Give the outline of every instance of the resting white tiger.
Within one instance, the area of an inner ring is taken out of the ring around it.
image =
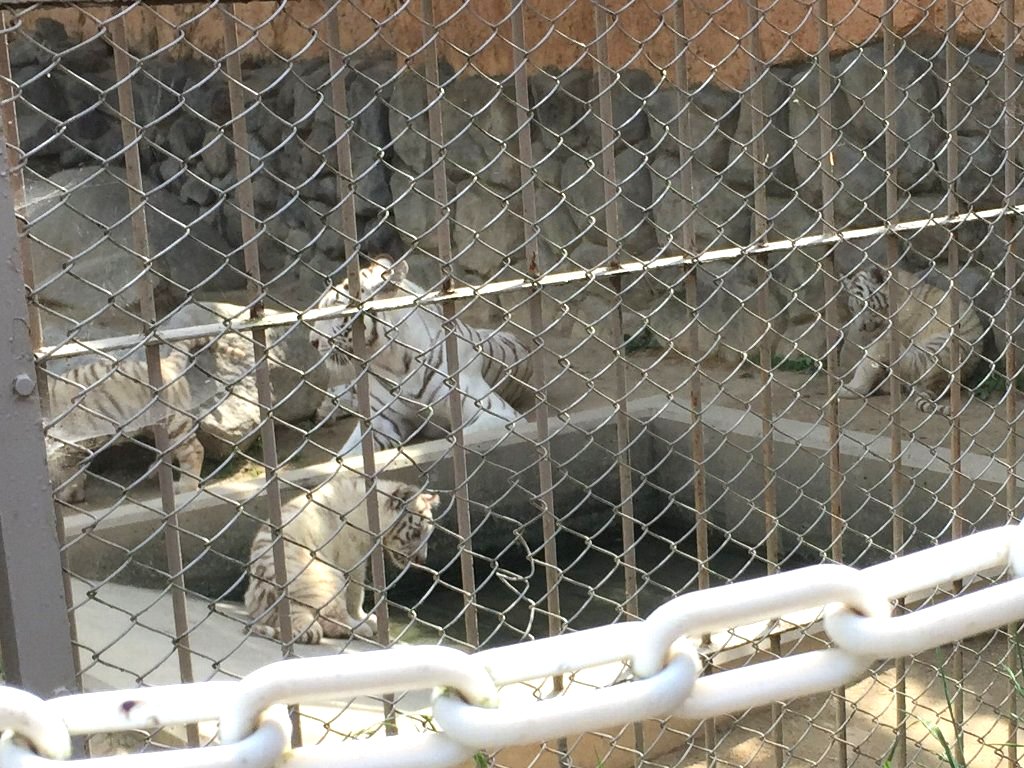
[[[138,360],[100,361],[80,365],[48,380],[50,417],[53,423],[46,436],[47,462],[56,497],[65,503],[77,503],[85,500],[86,480],[85,464],[99,451],[118,443],[150,435],[153,424],[162,423],[166,428],[173,458],[177,460],[181,476],[175,485],[178,493],[193,491],[199,486],[205,450],[195,434],[195,420],[189,412],[193,404],[190,386],[185,376],[189,359],[183,352],[173,351],[160,359],[164,386],[158,397],[149,389],[146,363]]]
[[[282,509],[287,587],[292,628],[296,642],[317,644],[325,637],[339,638],[352,635],[374,637],[377,621],[364,610],[366,571],[374,541],[369,531],[363,477],[345,472],[339,474],[307,496],[296,497]],[[410,562],[424,564],[427,553],[427,541],[433,529],[433,513],[439,502],[439,495],[402,482],[378,480],[376,486],[383,547],[390,558],[400,569]],[[279,636],[277,605],[280,595],[276,585],[271,531],[263,525],[252,542],[248,571],[249,581],[245,596],[245,608],[254,620],[253,631],[273,639]]]
[[[368,310],[362,313],[369,366],[372,432],[375,450],[400,447],[414,437],[439,437],[450,431],[445,334],[437,304],[388,310]],[[511,333],[495,330],[481,330],[456,321],[454,330],[458,343],[464,429],[480,429],[506,425],[523,417],[518,409],[531,398],[532,361],[531,350]],[[360,295],[363,300],[423,295],[426,291],[408,279],[406,262],[392,263],[389,257],[377,256],[373,264],[360,270]],[[337,377],[356,360],[353,336],[354,314],[315,321],[310,334],[311,345],[325,354]],[[353,298],[347,279],[325,291],[316,308],[351,305]],[[337,403],[349,411],[356,411],[354,393],[343,386],[335,390]],[[360,449],[361,430],[357,427],[338,453],[344,455]],[[324,418],[335,402],[322,407],[318,414]]]
[[[961,298],[958,317],[954,319],[950,288],[927,282],[924,275],[897,269],[892,274],[896,290],[897,309],[892,312],[889,303],[889,289],[885,273],[880,267],[873,265],[840,278],[855,325],[874,338],[856,367],[849,383],[842,386],[837,396],[847,398],[870,395],[878,389],[890,369],[913,392],[918,409],[926,413],[936,411],[946,416],[950,415],[949,403],[939,401],[948,397],[952,381],[954,344],[959,350],[962,376],[967,377],[982,361],[981,350],[986,328],[969,300]],[[900,353],[896,361],[890,360],[890,340],[888,330],[890,321],[898,336]]]

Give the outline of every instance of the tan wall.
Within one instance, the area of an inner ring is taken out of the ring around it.
[[[739,88],[749,79],[749,59],[740,42],[748,27],[748,0],[686,0],[686,31],[693,36],[689,66],[690,80],[702,80],[710,75],[723,86]],[[442,54],[458,67],[468,61],[484,74],[503,74],[512,70],[511,23],[504,20],[512,6],[509,0],[472,0],[452,18],[462,4],[459,0],[434,0],[434,15],[441,25]],[[677,6],[667,0],[607,0],[607,6],[616,16],[608,38],[611,67],[637,66],[656,74],[663,68],[671,70],[676,54]],[[585,0],[570,5],[562,0],[530,0],[524,22],[531,61],[535,66],[567,67],[579,61],[591,65],[596,57],[594,6]],[[361,0],[358,4],[339,0],[343,47],[352,52],[363,46],[376,51],[395,50],[399,58],[409,56],[422,46],[424,27],[419,18],[421,3],[402,4],[396,0]],[[336,0],[290,0],[283,9],[274,3],[254,2],[237,6],[242,20],[253,29],[244,52],[251,58],[267,57],[273,51],[286,56],[323,54],[320,43],[309,46],[315,23]],[[223,12],[198,4],[136,9],[128,14],[130,40],[141,51],[172,43],[178,26],[195,47],[214,56],[224,52]],[[761,0],[767,9],[760,27],[761,58],[777,63],[800,62],[819,46],[820,25],[816,21],[814,0]],[[831,23],[838,25],[828,33],[831,48],[838,53],[880,36],[884,0],[827,0]],[[984,36],[988,46],[998,51],[1004,46],[1005,28],[998,3],[991,0],[959,0],[957,37],[971,43]],[[899,2],[894,15],[894,27],[900,35],[918,31],[933,35],[945,27],[943,3]],[[91,34],[108,11],[92,8],[90,17],[74,9],[41,12],[64,22],[70,31],[80,28]],[[1017,19],[1024,19],[1024,0],[1015,0]],[[178,43],[174,48],[179,55],[189,55],[189,46]],[[35,12],[25,17],[30,27],[40,12]],[[722,8],[711,21],[707,9]]]

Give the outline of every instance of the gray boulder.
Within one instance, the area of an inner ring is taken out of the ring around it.
[[[956,196],[968,207],[981,208],[999,205],[1005,201],[1003,164],[1007,154],[993,135],[957,135],[957,174],[953,186]],[[940,154],[938,166],[940,174],[946,174],[947,157],[945,151]]]
[[[645,149],[649,148],[650,129],[647,111],[644,106],[655,91],[651,78],[644,70],[632,69],[620,70],[618,78],[612,83],[611,94],[613,128],[618,140],[622,144]]]
[[[626,146],[615,154],[614,186],[619,194],[610,198],[606,191],[602,155],[598,154],[588,157],[571,154],[564,161],[562,171],[562,191],[569,204],[569,211],[579,229],[588,240],[603,244],[607,239],[608,227],[606,213],[613,209],[618,218],[618,238],[628,253],[637,254],[648,251],[656,242],[653,228],[646,217],[652,202],[652,185],[651,176],[646,164],[647,156]]]
[[[716,172],[724,168],[729,156],[730,138],[736,130],[739,112],[736,107],[738,96],[707,84],[692,95],[671,86],[661,88],[647,99],[646,108],[648,113],[652,143],[656,152],[674,158],[680,157],[680,142],[686,155],[692,155],[693,159],[707,170]],[[679,139],[681,117],[686,126],[681,143]]]
[[[418,173],[425,171],[430,165],[431,150],[427,96],[426,75],[423,68],[403,71],[396,79],[390,96],[386,99],[389,109],[389,133],[392,138],[394,151],[407,167]],[[451,66],[443,61],[440,66],[440,78],[442,87],[449,87],[454,76]]]
[[[434,254],[438,253],[439,235],[438,223],[441,217],[441,208],[436,202],[433,178],[429,173],[413,177],[413,171],[395,167],[392,172],[390,186],[392,198],[391,215],[395,229],[404,244],[409,247],[416,247]]]
[[[464,181],[457,188],[452,232],[456,273],[470,283],[481,283],[501,276],[514,277],[505,270],[514,269],[520,274],[525,273],[525,233],[522,215],[521,196],[511,194],[500,188],[490,187],[480,182]]]
[[[481,179],[489,185],[512,189],[520,186],[520,165],[516,157],[518,119],[512,85],[502,87],[500,83],[483,76],[472,76],[455,80],[446,93],[443,114],[447,173],[454,180],[472,177]]]
[[[697,249],[725,248],[749,243],[751,217],[746,194],[735,190],[719,177],[695,168],[693,172],[693,193],[683,190],[679,172],[678,160],[666,155],[660,155],[651,166],[653,187],[652,217],[658,242],[661,246],[684,247],[683,224],[689,222],[693,229]]]
[[[785,67],[772,67],[762,74],[761,85],[765,113],[764,128],[760,136],[763,145],[761,157],[755,157],[752,120],[753,110],[750,89],[746,91],[741,99],[737,129],[730,150],[728,164],[724,172],[725,179],[736,189],[750,190],[753,185],[755,167],[764,164],[769,193],[788,197],[796,188],[797,183],[793,155],[793,142],[789,134],[788,108],[792,93],[792,87],[789,82],[793,71]]]
[[[788,110],[788,131],[794,142],[793,159],[799,197],[817,208],[822,205],[823,174],[831,171],[829,159],[835,146],[822,147],[821,128],[824,117],[818,90],[818,67],[811,64],[797,70],[793,78],[793,91]],[[836,88],[827,102],[831,112],[830,118],[832,127],[844,125],[850,118],[850,107],[845,93]],[[840,130],[831,130],[833,142],[846,143]]]
[[[254,375],[255,361],[251,336],[247,333],[226,332],[219,336],[197,356],[195,365],[188,373],[194,400],[194,412],[199,420],[199,435],[210,458],[226,458],[236,447],[243,450],[258,438],[261,421]],[[317,365],[319,356],[309,343],[308,330],[301,325],[270,329],[267,333],[268,360],[275,418],[290,423],[300,422],[313,416],[328,384],[325,365]],[[248,318],[249,310],[245,307],[226,303],[210,302],[186,305],[169,317],[165,326],[171,328],[218,323],[228,320],[240,321]]]
[[[591,100],[594,90],[593,74],[586,70],[574,69],[563,72],[552,69],[546,69],[530,77],[529,84],[534,117],[535,138],[550,150],[562,143],[574,151],[580,152],[600,146],[600,126],[597,120],[597,108],[591,109]]]
[[[111,304],[132,312],[139,312],[137,278],[146,266],[133,247],[131,212],[127,187],[117,170],[88,167],[56,173],[52,178],[29,181],[24,213],[31,238],[31,255],[40,302],[73,318],[84,320]],[[146,218],[158,306],[164,310],[182,301],[187,290],[232,290],[245,284],[240,257],[225,256],[233,250],[212,226],[197,221],[199,212],[160,189],[147,194]]]
[[[902,189],[913,192],[935,191],[940,181],[935,171],[935,161],[943,140],[941,121],[941,103],[938,84],[932,72],[929,58],[907,45],[902,46],[894,61],[885,66],[883,44],[876,43],[849,52],[837,58],[835,66],[843,90],[847,95],[853,113],[847,133],[860,146],[869,148],[872,156],[884,162],[885,123],[886,109],[884,94],[885,71],[890,68],[896,79],[896,107],[889,121],[898,143],[897,182]]]

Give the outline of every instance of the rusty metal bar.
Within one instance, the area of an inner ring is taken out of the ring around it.
[[[630,433],[628,406],[626,399],[626,368],[624,359],[623,338],[621,277],[612,277],[612,283],[619,298],[612,319],[612,342],[615,346],[615,379],[614,396],[616,405],[617,459],[621,499],[620,512],[622,520],[624,580],[626,597],[625,616],[639,618],[634,522],[635,518],[633,499],[634,493],[629,455]],[[607,39],[610,32],[609,16],[611,12],[602,0],[594,0],[595,40],[602,146],[601,153],[606,205],[604,212],[609,261],[614,264],[622,251],[621,232],[618,203],[621,193],[617,180],[615,161],[615,147],[616,139],[611,96],[612,78],[607,66],[609,60]]]
[[[959,149],[956,138],[955,126],[959,118],[959,111],[953,80],[957,72],[958,57],[954,37],[957,14],[955,1],[945,0],[946,27],[944,45],[946,134],[947,148],[945,172],[948,192],[946,198],[948,215],[955,216],[959,213],[959,204],[955,189],[959,160]],[[953,375],[950,385],[949,402],[951,412],[950,451],[951,476],[950,481],[950,509],[952,517],[951,537],[955,540],[964,535],[964,518],[959,509],[963,499],[962,440],[961,419],[962,402],[961,391],[961,354],[959,344],[951,343],[951,364]],[[950,676],[956,683],[951,715],[955,732],[959,732],[964,722],[964,652],[961,643],[954,645]],[[955,237],[950,237],[948,248],[950,318],[955,321],[960,317],[961,299],[956,280],[959,270],[959,246]],[[954,757],[964,766],[963,739],[954,739]],[[964,585],[958,581],[953,584],[954,593],[959,592]],[[952,336],[959,332],[955,325],[951,330]]]
[[[250,306],[250,318],[257,321],[263,317],[265,289],[261,276],[250,157],[240,50],[249,43],[239,44],[239,31],[244,29],[238,19],[234,2],[222,8],[225,40],[224,68],[227,75],[233,149],[237,186],[236,191],[243,244],[243,252]],[[258,404],[261,424],[260,429],[269,525],[273,538],[274,579],[284,598],[279,602],[278,615],[282,653],[285,658],[293,656],[294,629],[291,624],[289,605],[286,595],[288,580],[284,550],[281,490],[277,475],[279,463],[276,436],[272,412],[274,404],[269,372],[266,328],[252,328],[252,339]],[[301,746],[300,714],[297,707],[290,707],[293,725],[292,746]]]
[[[1008,217],[1003,219],[1003,238],[1007,244],[1004,277],[1007,293],[1005,313],[1006,348],[1004,361],[1007,385],[1005,412],[1007,430],[1005,456],[1007,471],[1005,486],[1005,499],[1007,522],[1018,522],[1020,517],[1017,511],[1019,482],[1017,468],[1019,459],[1017,437],[1019,356],[1016,331],[1020,318],[1017,287],[1019,261],[1022,247],[1020,218]],[[1001,5],[1004,27],[1004,44],[1002,53],[1003,147],[1013,147],[1019,139],[1022,124],[1011,105],[1016,99],[1021,82],[1015,63],[1015,48],[1020,33],[1014,0],[1003,0]],[[1020,760],[1018,741],[1020,735],[1021,703],[1016,684],[1022,671],[1019,664],[1019,644],[1018,627],[1010,625],[1007,629],[1007,664],[1012,673],[1007,680],[1007,711],[1006,761],[1008,766],[1015,768]],[[1004,203],[1020,199],[1020,175],[1012,152],[1007,152],[1004,161]]]
[[[698,589],[710,588],[710,559],[706,456],[702,390],[704,379],[703,364],[704,356],[700,349],[700,325],[696,317],[698,302],[698,266],[693,264],[686,274],[685,285],[687,312],[693,313],[689,331],[689,343],[694,365],[689,391],[692,420],[690,427],[692,461],[694,466],[693,485]],[[694,228],[697,196],[693,178],[694,152],[688,143],[693,138],[692,119],[693,100],[689,90],[689,65],[691,53],[688,45],[686,3],[677,3],[675,19],[677,27],[675,37],[675,77],[680,109],[676,126],[679,157],[679,175],[684,214],[681,229],[682,249],[684,253],[696,253],[696,234]],[[714,748],[717,743],[717,726],[714,719],[708,719],[701,724],[706,766],[712,766],[716,757]],[[710,661],[703,673],[707,674],[715,671]],[[684,109],[681,101],[685,98],[687,102]]]
[[[514,73],[514,87],[517,122],[517,137],[523,205],[524,240],[529,275],[533,278],[540,278],[539,249],[540,229],[537,216],[536,175],[530,126],[530,99],[528,78],[529,56],[525,32],[525,14],[522,2],[518,2],[510,16]],[[544,540],[543,557],[547,598],[548,634],[554,636],[562,633],[565,623],[561,610],[560,583],[556,537],[558,524],[555,512],[553,469],[550,452],[550,410],[545,386],[537,386],[534,412],[539,486],[537,500],[540,510]],[[534,285],[529,300],[530,325],[534,342],[533,369],[534,382],[547,383],[543,344],[544,320],[544,294],[541,285]],[[568,753],[568,741],[563,738],[556,741],[556,750],[563,762]],[[552,677],[552,688],[557,693],[564,689],[563,675]]]
[[[694,465],[694,507],[698,589],[710,588],[710,557],[707,494],[707,478],[702,390],[703,382],[703,356],[700,350],[700,327],[696,317],[698,302],[698,269],[695,263],[686,273],[685,284],[687,311],[694,313],[689,330],[689,343],[694,365],[689,391],[693,421],[690,427],[692,460]],[[676,127],[678,142],[681,193],[684,214],[681,228],[682,248],[685,253],[696,253],[696,238],[694,223],[696,192],[693,179],[693,148],[688,145],[692,135],[692,97],[689,91],[688,65],[691,57],[687,34],[686,3],[680,3],[676,5],[675,76],[680,108]],[[717,742],[717,727],[713,718],[702,723],[702,733],[706,766],[713,765],[716,757],[714,749]],[[713,664],[709,662],[704,672],[708,674],[714,671]],[[686,202],[690,205],[689,215],[686,214]],[[685,98],[687,102],[684,109],[681,102]]]
[[[898,140],[892,126],[892,115],[896,112],[897,98],[897,86],[895,78],[895,51],[899,40],[894,26],[892,5],[887,5],[882,17],[883,35],[884,99],[884,113],[886,221],[895,220],[899,204],[895,167],[898,155]],[[901,553],[905,542],[902,508],[902,441],[900,412],[901,398],[901,386],[896,376],[889,376],[889,399],[891,419],[891,440],[890,455],[892,464],[891,489],[892,523],[892,552],[894,556]],[[907,669],[906,661],[901,658],[896,661],[896,745],[894,760],[895,768],[904,768],[907,764],[907,728],[908,718],[906,685]],[[894,231],[885,237],[889,275],[900,258],[900,242]],[[899,342],[895,328],[889,327],[889,358],[894,361],[899,353]],[[890,280],[887,287],[890,307],[895,307],[897,298],[895,280]]]
[[[341,26],[343,22],[339,4],[326,18],[329,68],[332,74],[330,90],[324,95],[334,114],[335,135],[339,138],[334,149],[338,172],[337,181],[340,205],[336,212],[331,214],[331,220],[343,235],[344,261],[350,286],[357,286],[356,299],[361,299],[360,272],[356,210],[356,182],[351,153],[351,133],[354,127],[349,115],[347,91],[343,74],[346,65],[341,46]],[[366,341],[363,315],[357,314],[353,325],[354,353],[366,366],[356,380],[357,409],[360,415],[361,445],[369,531],[377,541],[381,540],[379,501],[376,489],[377,472],[372,430],[372,410],[369,393],[369,353]],[[377,642],[383,647],[390,646],[390,613],[386,597],[387,586],[383,547],[375,546],[371,553],[371,578],[374,595],[374,614],[377,620]],[[386,733],[397,733],[394,695],[387,694],[381,697]]]
[[[453,298],[442,303],[446,363],[450,389],[448,401],[454,440],[452,455],[455,486],[454,492],[460,540],[460,567],[465,607],[466,641],[473,647],[479,647],[479,628],[477,607],[473,596],[475,592],[471,538],[472,534],[468,490],[468,471],[464,433],[464,418],[463,413],[455,302]],[[426,53],[427,95],[431,162],[434,197],[440,210],[437,235],[443,293],[453,290],[454,261],[451,245],[449,197],[445,172],[443,116],[441,97],[439,58],[437,41],[439,33],[434,21],[433,0],[421,0],[424,48]]]
[[[617,297],[615,309],[611,316],[611,342],[615,357],[613,395],[615,403],[616,431],[616,460],[618,472],[620,500],[618,513],[621,519],[622,557],[625,603],[622,607],[625,617],[639,618],[638,573],[636,562],[634,492],[630,452],[630,421],[627,398],[627,378],[624,346],[622,277],[614,276],[611,281]],[[613,80],[609,67],[610,62],[608,39],[611,29],[618,21],[605,0],[593,0],[595,65],[599,93],[598,108],[601,127],[601,164],[605,199],[604,220],[609,263],[615,265],[621,260],[622,238],[619,204],[622,191],[618,184],[615,153],[618,138],[615,126],[611,92]],[[642,724],[636,723],[634,727],[635,750],[643,756],[646,750]]]
[[[529,91],[528,80],[529,54],[526,43],[523,5],[520,1],[511,17],[514,68],[514,82],[518,128],[517,138],[520,161],[520,176],[523,192],[524,232],[529,274],[540,277],[539,250],[540,227],[537,220],[536,183],[529,119]],[[534,410],[536,420],[539,485],[538,501],[541,509],[545,543],[544,548],[545,570],[548,606],[548,633],[553,636],[561,633],[564,626],[564,620],[561,615],[559,587],[560,582],[555,535],[557,531],[557,521],[554,513],[553,470],[548,444],[550,440],[550,410],[545,389],[539,386],[536,390],[537,401]],[[542,353],[544,322],[543,302],[544,294],[538,285],[530,296],[530,317],[532,333],[536,347],[534,354],[534,378],[536,382],[546,382],[545,359]],[[556,680],[560,691],[562,679],[559,675]]]
[[[118,107],[125,151],[126,177],[130,209],[133,249],[146,264],[146,276],[139,284],[140,313],[146,335],[158,322],[155,301],[155,278],[152,271],[146,211],[146,199],[139,152],[139,137],[136,125],[132,80],[133,63],[128,50],[125,11],[108,20],[117,78]],[[169,438],[165,424],[158,420],[153,425],[154,444],[159,455],[158,478],[163,517],[164,539],[175,632],[173,644],[177,653],[181,683],[194,683],[189,634],[190,627],[185,596],[184,573],[179,522],[174,490]],[[155,393],[161,393],[166,385],[161,366],[160,341],[150,337],[145,346],[146,363],[149,385]],[[187,739],[190,746],[199,746],[198,725],[192,724],[186,727]]]
[[[831,556],[834,562],[844,563],[843,537],[845,526],[842,503],[843,475],[839,443],[841,432],[837,394],[840,384],[838,347],[840,340],[838,306],[839,285],[834,261],[829,253],[822,263],[825,304],[826,368],[826,402],[824,414],[829,436],[828,464],[829,486],[829,508],[831,536]],[[814,62],[818,73],[818,125],[821,154],[818,159],[822,199],[821,219],[823,235],[836,234],[834,202],[837,187],[831,148],[836,137],[833,126],[832,97],[835,81],[831,71],[830,46],[833,28],[830,22],[828,0],[814,0],[819,43]],[[834,690],[836,741],[836,764],[840,768],[849,766],[849,740],[847,736],[848,711],[845,686]]]
[[[764,59],[760,33],[764,13],[757,3],[746,3],[748,31],[741,43],[749,61],[751,141],[746,150],[751,161],[753,177],[751,242],[756,244],[763,240],[769,228],[767,196],[768,170],[766,166],[765,132],[767,127],[764,87],[764,78],[768,71]],[[764,476],[762,500],[765,525],[765,553],[768,574],[779,571],[779,527],[775,484],[773,376],[772,348],[768,343],[761,343],[759,351],[759,366],[762,385],[760,396],[761,448]],[[759,256],[754,259],[761,278],[756,300],[758,314],[765,324],[766,334],[771,334],[768,304],[768,290],[773,277],[764,256]],[[772,718],[771,737],[775,768],[783,768],[785,761],[783,722],[785,707],[778,702],[771,705]],[[779,637],[772,635],[769,648],[774,656],[782,655]]]

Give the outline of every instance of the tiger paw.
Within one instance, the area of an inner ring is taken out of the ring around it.
[[[353,631],[354,636],[362,637],[368,639],[375,639],[377,632],[377,619],[375,615],[368,615],[361,621],[354,626]]]

